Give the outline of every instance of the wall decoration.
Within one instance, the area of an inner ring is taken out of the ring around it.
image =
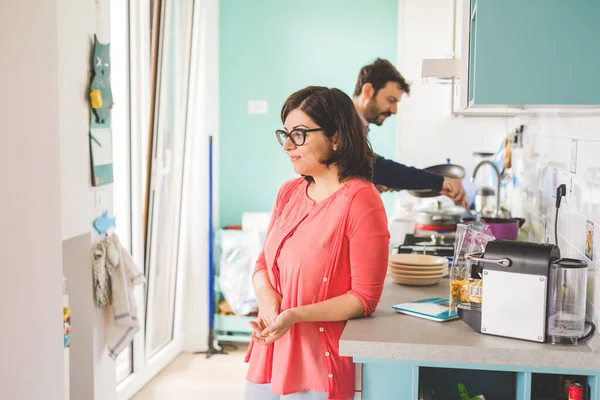
[[[92,63],[92,70],[90,92],[90,102],[95,118],[96,123],[110,126],[110,113],[113,103],[113,101],[110,78],[110,44],[100,44],[95,34],[94,36],[94,49]]]
[[[90,88],[90,127],[89,134],[92,186],[100,186],[114,183],[113,182],[112,137],[110,128],[111,110],[113,101],[110,78],[110,44],[101,44],[95,34],[94,39],[94,48],[92,60],[92,68]]]

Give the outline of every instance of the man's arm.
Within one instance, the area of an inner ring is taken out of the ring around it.
[[[374,184],[384,186],[391,189],[415,190],[428,189],[441,190],[444,182],[444,177],[421,169],[404,165],[377,155],[374,166],[373,181]]]

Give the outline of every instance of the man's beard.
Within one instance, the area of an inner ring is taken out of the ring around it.
[[[367,108],[365,114],[365,119],[370,123],[372,123],[378,126],[381,126],[385,120],[387,117],[392,116],[390,112],[380,112],[380,110],[377,106],[376,104],[370,104]],[[379,119],[380,116],[385,116],[386,118],[382,119]]]

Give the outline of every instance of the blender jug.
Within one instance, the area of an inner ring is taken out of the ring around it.
[[[585,323],[587,280],[587,262],[577,259],[563,258],[553,262],[550,266],[549,277],[549,287],[547,316],[548,320],[547,327],[548,341],[554,344],[575,344],[584,336]]]

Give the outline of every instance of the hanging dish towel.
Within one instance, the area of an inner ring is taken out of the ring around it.
[[[107,242],[102,240],[95,244],[92,252],[93,256],[93,266],[94,286],[96,303],[99,308],[103,308],[109,305],[111,301],[110,282],[106,267],[106,248]]]
[[[110,357],[115,360],[119,353],[130,344],[134,336],[140,329],[134,293],[134,286],[145,282],[144,274],[137,267],[129,253],[122,246],[117,235],[113,233],[107,240],[106,246],[106,267],[109,274],[112,298],[111,305],[111,312],[107,329],[107,346]]]

